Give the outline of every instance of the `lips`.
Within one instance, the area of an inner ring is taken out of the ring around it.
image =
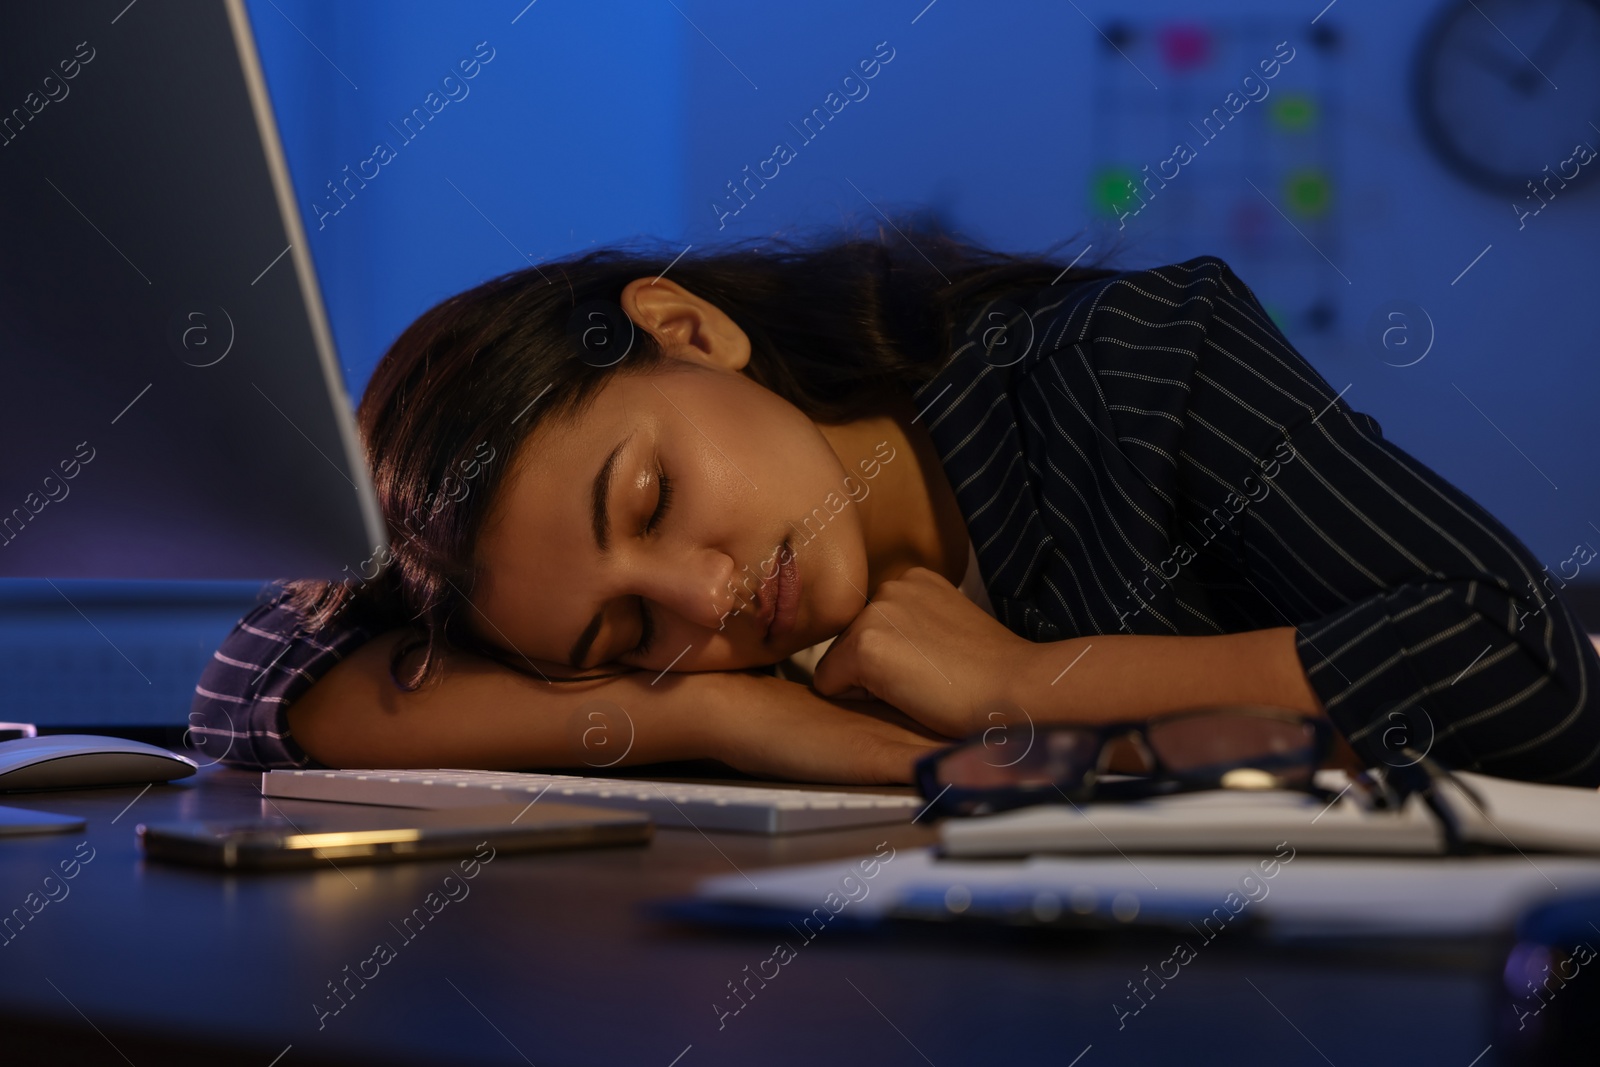
[[[768,579],[764,578],[756,593],[755,600],[755,615],[761,627],[765,639],[776,616],[779,576]]]
[[[762,576],[763,580],[754,593],[752,614],[761,628],[763,642],[782,635],[792,630],[797,620],[802,583],[797,560],[787,537],[767,559],[780,561],[777,573],[770,577]]]
[[[774,587],[771,609],[771,616],[766,635],[767,639],[783,636],[793,629],[798,615],[801,579],[797,560],[786,539],[779,551],[780,568],[773,583]]]

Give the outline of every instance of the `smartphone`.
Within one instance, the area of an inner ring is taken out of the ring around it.
[[[599,847],[648,843],[655,827],[648,814],[566,804],[505,804],[437,810],[387,809],[329,803],[326,811],[239,820],[197,821],[138,825],[137,834],[145,856],[155,859],[230,870],[308,869],[328,862],[372,863],[474,856],[486,844],[496,853]]]

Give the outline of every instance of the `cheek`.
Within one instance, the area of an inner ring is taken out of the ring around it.
[[[717,442],[755,481],[763,497],[772,497],[776,501],[792,498],[797,493],[814,498],[818,504],[829,488],[837,489],[843,474],[823,435],[803,412],[764,388],[751,383],[745,383],[726,399],[731,409],[728,431],[732,444]],[[767,474],[765,482],[751,468],[759,468]]]
[[[746,563],[755,574],[782,538],[789,537],[802,572],[801,611],[791,643],[797,650],[840,633],[864,607],[868,576],[861,504],[850,502],[841,486],[862,460],[872,460],[871,449],[843,462],[819,428],[798,408],[745,377],[689,371],[673,373],[660,379],[661,394],[645,385],[639,400],[656,397],[661,429],[671,434],[671,442],[663,441],[665,456],[675,459],[685,481],[680,521],[693,523],[700,536],[718,538],[751,558],[733,560],[735,573]],[[732,657],[727,649],[708,648],[703,669],[726,669],[736,665],[710,662]],[[826,503],[830,496],[847,504],[835,513]]]
[[[865,606],[864,592],[868,583],[866,552],[859,510],[853,506],[846,508],[817,533],[815,525],[805,528],[807,537],[795,537],[803,582],[801,629],[797,635],[809,638],[808,644],[832,637],[843,631]]]

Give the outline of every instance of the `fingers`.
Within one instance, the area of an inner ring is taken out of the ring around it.
[[[854,692],[872,695],[862,683],[857,670],[858,658],[854,652],[854,632],[857,624],[853,621],[847,629],[836,637],[814,666],[811,686],[821,695],[843,699],[863,699],[849,695]]]
[[[864,762],[856,771],[882,784],[912,784],[915,780],[914,766],[917,760],[929,753],[945,746],[944,742],[919,736],[903,730],[896,729],[886,735],[874,731],[861,736],[857,749]]]
[[[926,737],[894,709],[874,701],[861,701],[852,706],[827,700],[801,684],[755,675],[750,679],[759,699],[738,701],[739,713],[718,726],[715,757],[745,773],[800,781],[872,784],[911,782],[911,767],[918,755],[940,742]]]
[[[837,699],[887,699],[876,683],[880,680],[869,673],[861,645],[877,645],[878,638],[867,633],[858,636],[847,633],[836,641],[818,662],[813,674],[812,687],[820,694]]]
[[[880,584],[875,596],[837,637],[817,663],[813,672],[812,686],[823,695],[846,698],[852,691],[877,696],[866,674],[862,646],[870,645],[876,648],[880,629],[894,625],[885,612],[885,607],[893,604],[896,611],[912,586],[926,582],[949,584],[932,570],[914,566],[899,577]]]
[[[824,695],[837,696],[854,687],[878,699],[885,699],[883,684],[892,663],[886,660],[886,638],[904,636],[883,608],[888,602],[884,592],[893,582],[880,586],[879,598],[869,603],[833,641],[814,667],[812,686]]]
[[[877,784],[915,784],[915,763],[936,746],[897,744],[885,748],[878,769],[879,780]]]

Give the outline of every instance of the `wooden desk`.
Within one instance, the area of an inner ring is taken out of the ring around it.
[[[910,826],[770,838],[661,829],[649,846],[496,858],[338,1013],[319,1019],[316,1005],[382,941],[401,943],[395,928],[456,865],[439,862],[244,876],[145,862],[133,834],[139,821],[256,816],[263,808],[254,773],[212,768],[184,785],[7,796],[0,803],[85,815],[90,825],[82,834],[0,839],[0,915],[18,906],[85,840],[95,857],[0,950],[0,1064],[98,1065],[240,1064],[267,1067],[433,1064],[640,1065],[1051,1064],[1108,1064],[1469,1064],[1486,1046],[1488,946],[1467,946],[1454,955],[1302,954],[1219,940],[1119,1031],[1112,1003],[1171,947],[1137,937],[1007,942],[948,935],[872,939],[827,929],[720,1030],[714,1003],[773,950],[771,935],[704,932],[662,925],[640,914],[642,902],[688,892],[701,877],[739,869],[758,879],[762,866],[868,854],[882,840],[902,850],[929,843],[930,831]],[[279,801],[288,815],[312,805]]]

